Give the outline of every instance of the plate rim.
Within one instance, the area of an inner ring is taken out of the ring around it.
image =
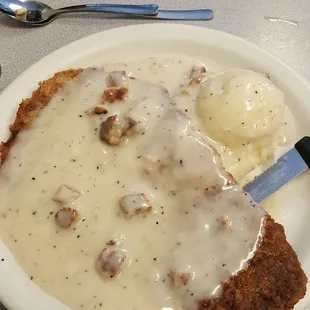
[[[248,46],[248,47],[256,50],[273,60],[276,63],[292,73],[299,79],[301,83],[305,85],[310,89],[310,80],[309,82],[299,73],[289,67],[286,63],[275,56],[258,45],[245,39],[235,35],[225,32],[214,29],[208,28],[201,26],[197,26],[184,24],[164,23],[159,24],[153,23],[148,23],[144,24],[139,24],[127,26],[123,26],[102,31],[83,37],[77,40],[71,42],[57,49],[46,55],[33,64],[29,67],[10,83],[0,94],[0,98],[12,89],[16,83],[19,83],[26,78],[24,77],[30,74],[33,69],[46,63],[53,58],[62,56],[67,50],[76,46],[83,42],[91,41],[96,39],[100,37],[104,34],[117,34],[125,31],[126,30],[130,31],[134,29],[140,31],[143,27],[143,29],[151,31],[158,28],[166,28],[164,27],[175,28],[172,30],[182,30],[189,29],[195,31],[202,31],[208,32],[215,37],[222,36],[224,39],[233,40],[237,42]]]

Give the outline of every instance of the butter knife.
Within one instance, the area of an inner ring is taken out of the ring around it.
[[[243,190],[247,192],[251,195],[255,202],[260,203],[269,197],[281,188],[290,182],[305,171],[310,168],[310,137],[304,137],[295,144],[295,147],[279,158],[276,164],[275,164],[270,168],[251,182],[243,187]]]

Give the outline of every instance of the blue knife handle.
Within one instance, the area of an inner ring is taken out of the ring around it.
[[[298,152],[303,159],[307,165],[310,170],[310,138],[309,136],[305,136],[295,144],[295,147]]]

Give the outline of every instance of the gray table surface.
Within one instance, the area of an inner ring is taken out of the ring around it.
[[[214,9],[216,13],[215,18],[211,21],[201,21],[181,22],[188,24],[196,25],[216,29],[236,35],[255,43],[279,58],[304,77],[310,81],[310,0],[195,0],[189,1],[183,0],[154,0],[157,4],[166,9],[192,9],[206,7]],[[77,15],[61,18],[42,28],[31,28],[22,26],[4,16],[0,16],[0,63],[2,67],[2,75],[0,79],[0,92],[22,72],[41,58],[62,46],[75,40],[97,32],[117,27],[141,23],[150,23],[150,21],[143,20],[105,19],[105,15],[99,14],[91,15]],[[45,2],[54,7],[85,3],[85,1],[57,0],[46,0]],[[149,3],[153,0],[108,0],[104,2],[115,3]],[[88,3],[95,3],[100,1],[92,0],[87,0]]]

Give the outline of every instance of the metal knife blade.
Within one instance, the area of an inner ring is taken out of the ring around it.
[[[214,16],[214,11],[210,9],[201,9],[197,10],[159,10],[157,14],[152,16],[143,16],[143,18],[151,19],[155,19],[176,20],[209,20],[213,18]]]
[[[244,186],[243,190],[249,193],[256,202],[260,203],[276,192],[278,190],[287,184],[306,170],[310,167],[310,137],[305,137],[297,142],[294,148],[289,151],[281,157],[279,159],[276,164],[275,164],[261,175],[259,176],[250,183]]]

